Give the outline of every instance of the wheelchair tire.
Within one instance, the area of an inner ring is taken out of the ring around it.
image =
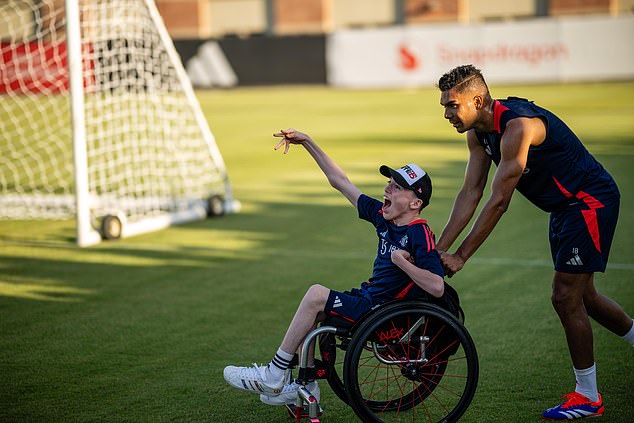
[[[362,324],[354,333],[344,360],[344,383],[349,403],[359,418],[365,422],[399,422],[403,421],[446,422],[455,422],[462,416],[471,402],[475,393],[478,377],[478,359],[474,343],[464,326],[452,315],[438,306],[412,301],[403,301],[386,306]]]

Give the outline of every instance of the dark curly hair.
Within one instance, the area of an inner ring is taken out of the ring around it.
[[[439,79],[438,88],[442,91],[446,91],[457,87],[458,91],[463,91],[468,88],[475,87],[485,88],[488,90],[485,80],[480,70],[471,65],[462,65],[455,68],[446,73]]]

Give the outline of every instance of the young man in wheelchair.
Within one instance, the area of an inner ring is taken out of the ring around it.
[[[294,355],[308,333],[319,323],[331,315],[350,322],[357,321],[375,306],[394,299],[421,298],[443,301],[449,294],[445,289],[444,274],[439,255],[435,248],[434,235],[425,221],[420,218],[420,211],[429,204],[432,190],[431,180],[428,174],[414,163],[395,170],[385,166],[380,167],[380,173],[389,178],[383,197],[383,202],[371,198],[361,193],[336,163],[325,154],[309,136],[294,129],[287,129],[273,135],[282,139],[275,149],[283,147],[285,155],[292,144],[302,145],[318,164],[332,186],[343,194],[357,210],[360,218],[374,224],[378,238],[378,247],[372,277],[359,288],[344,292],[334,291],[320,285],[313,285],[306,292],[289,326],[281,345],[269,364],[265,366],[241,367],[229,366],[224,369],[224,377],[228,384],[238,389],[260,394],[262,402],[273,405],[281,405],[293,403],[297,397],[298,384],[290,380],[289,366]],[[319,388],[315,380],[306,387],[319,401]]]

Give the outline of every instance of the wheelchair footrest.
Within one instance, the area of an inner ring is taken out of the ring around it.
[[[320,423],[319,417],[321,417],[323,413],[323,409],[319,406],[318,416],[311,418],[309,415],[309,410],[308,405],[298,406],[294,404],[286,404],[286,407],[289,414],[296,422],[300,422],[303,419],[309,419],[310,423]]]

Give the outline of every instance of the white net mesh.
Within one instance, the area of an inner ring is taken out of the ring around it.
[[[173,63],[168,52],[174,45],[165,45],[144,0],[81,0],[80,4],[88,176],[91,210],[94,216],[123,212],[131,222],[147,216],[183,210],[224,191],[224,166],[213,152],[216,147],[211,132],[196,119],[197,104],[186,92],[188,82],[179,78],[180,63]],[[65,218],[75,214],[72,139],[66,47],[64,0],[5,0],[0,3],[0,30],[2,59],[0,63],[0,217],[19,218]]]

